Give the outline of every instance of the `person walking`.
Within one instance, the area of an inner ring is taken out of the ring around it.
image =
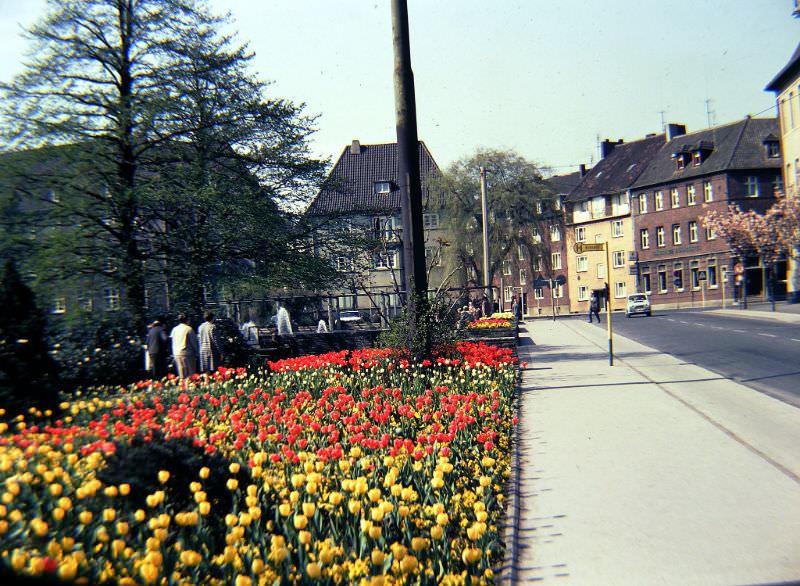
[[[188,317],[183,313],[178,316],[179,323],[171,331],[170,336],[172,343],[172,351],[179,377],[183,380],[188,378],[197,372],[198,342],[197,337],[193,329],[188,324]]]
[[[518,308],[518,303],[517,298],[514,294],[511,299],[511,305],[510,310],[512,315],[516,318],[517,318]]]
[[[166,376],[167,372],[168,350],[168,338],[162,324],[159,320],[156,320],[149,326],[146,338],[147,351],[150,365],[149,371],[152,381],[160,380]]]
[[[486,295],[483,295],[480,308],[482,317],[490,317],[493,312],[492,309],[492,304]]]
[[[204,314],[204,321],[198,328],[197,333],[199,348],[199,369],[200,373],[216,371],[222,364],[224,357],[221,343],[214,322],[214,314],[207,310]]]
[[[597,317],[597,322],[600,323],[601,321],[599,316],[600,306],[599,299],[597,293],[593,292],[590,299],[589,306],[589,314],[588,319],[589,323],[593,323],[593,315]]]

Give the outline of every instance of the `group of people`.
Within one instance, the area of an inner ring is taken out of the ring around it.
[[[189,324],[188,318],[184,313],[178,316],[178,323],[168,335],[160,320],[156,320],[149,325],[146,338],[148,369],[153,380],[159,380],[167,375],[170,349],[178,375],[183,380],[196,373],[213,372],[222,365],[224,360],[223,347],[214,322],[214,314],[208,310],[204,315],[204,321],[195,331]]]
[[[485,294],[480,301],[471,300],[458,311],[457,329],[464,329],[470,323],[482,317],[489,317],[493,312],[493,304]]]

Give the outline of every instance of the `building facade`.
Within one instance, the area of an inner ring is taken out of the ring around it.
[[[653,307],[682,307],[715,304],[738,297],[746,278],[748,294],[763,294],[765,269],[756,258],[741,259],[733,257],[728,243],[703,225],[703,217],[710,211],[724,212],[729,204],[736,204],[744,211],[752,209],[762,214],[775,202],[775,193],[782,193],[781,160],[776,119],[747,118],[740,121],[688,134],[680,125],[671,125],[658,151],[632,186],[632,231],[635,256],[634,273],[636,290],[650,295]],[[732,277],[735,269],[742,274],[738,284]]]

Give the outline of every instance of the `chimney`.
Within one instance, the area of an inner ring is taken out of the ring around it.
[[[579,169],[580,177],[584,177],[585,176],[587,172],[586,165],[584,164],[580,164]]]
[[[350,153],[354,155],[358,155],[362,153],[362,148],[360,144],[360,141],[356,139],[352,141],[350,149]]]
[[[600,153],[601,159],[606,158],[614,149],[618,145],[623,144],[623,139],[618,139],[615,143],[608,139],[605,139],[600,146],[601,148]]]
[[[669,142],[676,137],[685,135],[687,132],[685,124],[670,123],[666,125],[666,142]]]

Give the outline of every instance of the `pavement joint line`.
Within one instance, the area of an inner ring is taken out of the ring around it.
[[[621,363],[649,381],[666,394],[679,402],[691,410],[735,441],[774,467],[795,482],[800,484],[800,477],[789,469],[778,462],[765,453],[746,441],[735,433],[713,418],[662,385],[670,383],[660,383],[652,379],[646,374],[625,360],[623,359],[617,359],[617,363]],[[599,348],[605,352],[606,348],[599,344],[574,328],[570,328],[577,334],[594,346]]]

